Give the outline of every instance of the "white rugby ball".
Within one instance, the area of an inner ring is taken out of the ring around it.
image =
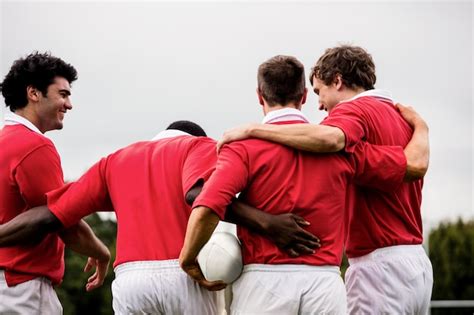
[[[240,276],[243,267],[240,243],[236,236],[227,232],[214,232],[214,233],[206,244],[201,250],[197,258],[200,267],[203,274],[208,281],[215,281],[222,280],[224,283],[229,284],[235,281]]]

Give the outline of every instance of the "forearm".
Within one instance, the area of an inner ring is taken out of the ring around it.
[[[268,222],[270,214],[250,206],[242,202],[235,198],[233,201],[227,208],[225,219],[225,221],[239,225],[244,226],[249,229],[262,234],[266,234],[268,226]]]
[[[60,236],[66,246],[77,253],[81,254],[88,257],[92,257],[102,261],[109,260],[110,258],[110,253],[108,249],[96,236],[93,232],[89,225],[82,219],[77,225],[71,227],[60,232]]]
[[[278,143],[300,150],[312,152],[336,152],[342,150],[345,145],[345,134],[338,128],[330,126],[310,124],[273,125],[271,124],[261,124],[249,127],[248,132],[249,136]]]
[[[39,242],[49,233],[59,230],[62,226],[60,222],[49,210],[45,205],[40,207],[36,207],[24,212],[8,222],[0,226],[0,247],[30,244]]]
[[[404,150],[405,155],[407,159],[407,168],[404,180],[407,181],[411,181],[419,179],[423,177],[426,173],[428,168],[430,151],[429,146],[429,129],[427,125],[424,121],[420,120],[414,126],[414,130],[411,141],[407,145]]]
[[[195,263],[195,260],[199,252],[209,239],[216,227],[219,221],[219,217],[211,210],[209,208],[200,206],[196,208],[192,211],[188,222],[184,244],[180,256],[180,263],[182,267],[191,264]]]
[[[283,213],[278,215],[274,215],[260,210],[235,199],[228,207],[225,220],[247,228],[254,232],[260,233],[270,239],[278,247],[288,252],[291,256],[295,257],[301,254],[310,254],[314,252],[314,249],[320,246],[320,242],[318,238],[311,233],[302,228],[311,224],[301,217],[292,213]]]

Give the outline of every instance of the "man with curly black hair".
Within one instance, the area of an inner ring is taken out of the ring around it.
[[[0,132],[0,165],[0,224],[4,224],[28,209],[45,204],[47,192],[60,187],[64,184],[60,158],[52,141],[44,136],[45,132],[62,128],[65,113],[72,108],[70,84],[77,79],[77,73],[74,67],[51,54],[34,52],[26,57],[16,60],[0,86],[6,105],[12,111],[5,114],[5,126]],[[52,286],[61,283],[64,272],[64,244],[77,252],[90,257],[85,269],[96,267],[96,273],[88,281],[85,289],[90,290],[102,285],[110,259],[110,253],[85,222],[81,222],[68,229],[31,240],[31,244],[27,246],[12,246],[0,248],[0,314],[32,314],[40,310],[44,314],[62,314],[62,307]]]

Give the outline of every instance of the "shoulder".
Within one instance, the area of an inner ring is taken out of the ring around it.
[[[2,144],[9,147],[13,151],[14,151],[18,154],[22,154],[26,155],[39,149],[44,148],[57,154],[57,151],[52,141],[48,138],[43,135],[33,131],[21,125],[16,125],[14,126],[6,126],[1,132],[5,134],[2,143]]]
[[[258,156],[269,153],[274,154],[278,154],[286,152],[290,152],[294,150],[293,149],[278,143],[260,139],[252,138],[237,141],[224,145],[223,149],[227,147],[230,150],[238,152],[244,152],[250,156]]]
[[[191,141],[197,144],[205,146],[213,146],[215,147],[217,143],[214,139],[207,137],[197,137],[192,136],[188,137],[185,138],[187,138]]]

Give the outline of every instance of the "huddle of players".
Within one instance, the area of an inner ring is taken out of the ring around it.
[[[61,314],[60,303],[48,304],[55,295],[51,285],[59,283],[64,271],[62,243],[89,257],[88,268],[98,267],[86,288],[92,289],[101,284],[105,276],[110,254],[80,218],[97,211],[115,211],[117,216],[117,254],[114,264],[116,277],[112,285],[114,311],[118,314],[216,314],[222,311],[219,291],[227,284],[205,280],[195,259],[221,219],[237,223],[244,264],[243,274],[233,285],[232,314],[353,314],[426,314],[428,310],[433,278],[431,265],[422,247],[421,200],[422,179],[428,167],[429,151],[427,125],[413,110],[393,103],[388,93],[375,89],[375,68],[371,56],[360,47],[340,46],[328,50],[318,60],[310,75],[313,91],[319,95],[320,107],[330,113],[320,125],[311,124],[300,110],[306,99],[304,67],[295,57],[276,55],[258,68],[258,99],[265,115],[262,123],[228,130],[219,144],[220,152],[216,155],[215,144],[196,123],[177,121],[150,141],[134,143],[102,159],[88,170],[78,181],[64,185],[58,154],[52,144],[42,133],[61,128],[64,113],[71,108],[69,86],[77,77],[73,67],[50,55],[37,53],[16,61],[0,87],[11,111],[0,134],[1,160],[0,187],[1,204],[0,213],[0,296],[0,311],[22,314],[35,309],[50,314]],[[339,270],[344,248],[350,262],[344,285]],[[32,299],[35,286],[44,286],[44,296]],[[37,198],[26,198],[34,190]]]

